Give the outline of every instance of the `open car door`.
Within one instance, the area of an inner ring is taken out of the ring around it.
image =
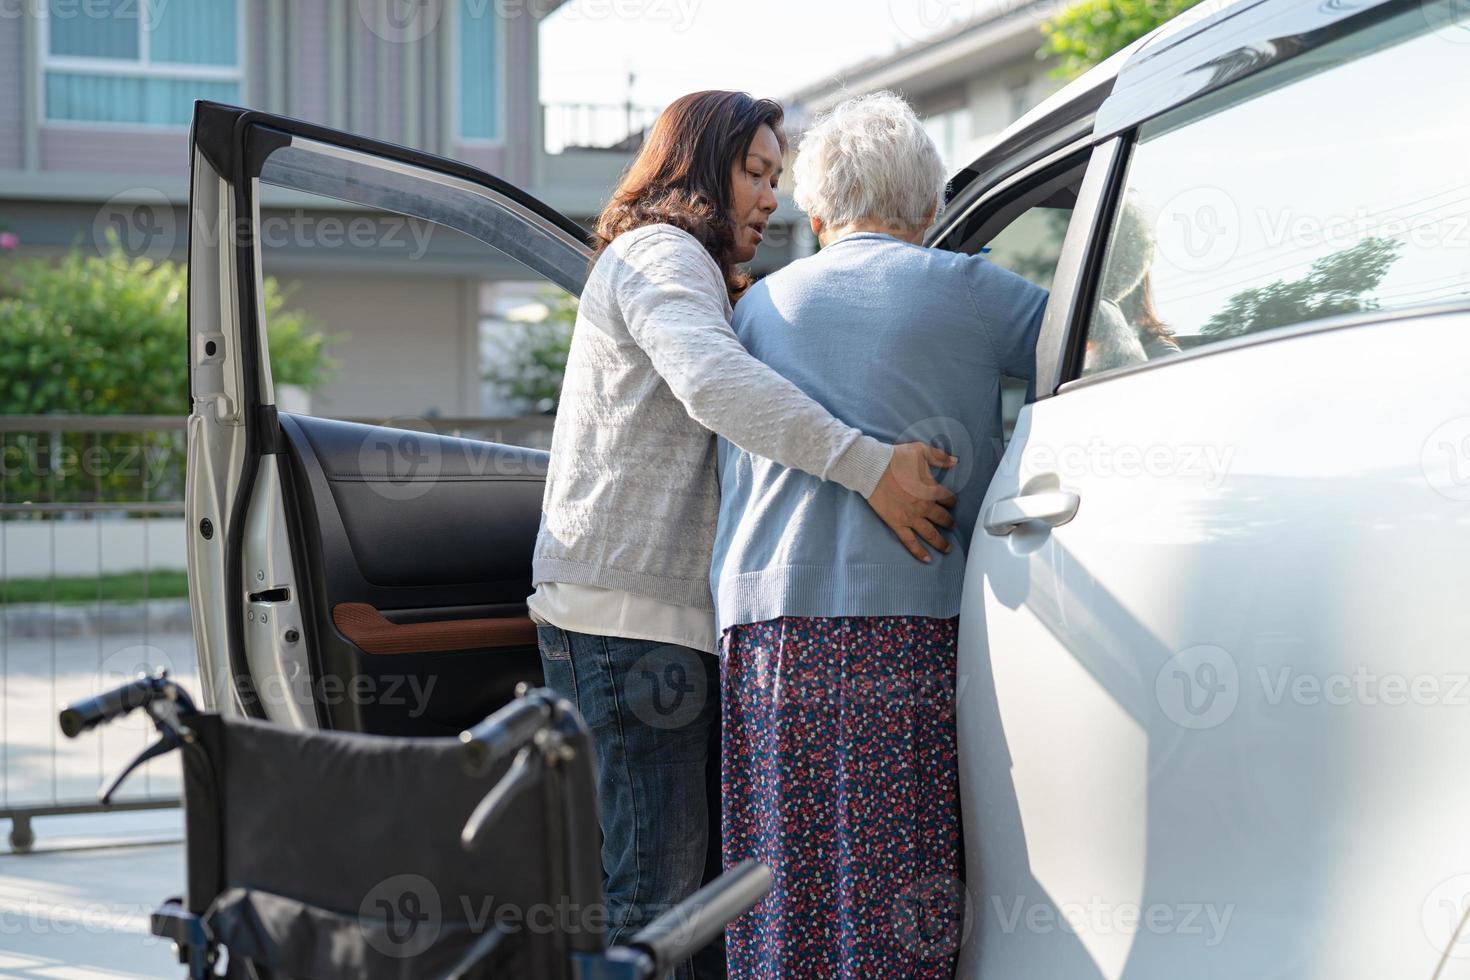
[[[293,725],[388,733],[455,733],[508,700],[517,682],[541,679],[534,629],[525,608],[547,458],[543,451],[278,412],[268,354],[260,243],[260,188],[271,185],[436,224],[494,247],[540,278],[578,296],[590,258],[585,229],[501,180],[454,161],[260,112],[200,101],[193,120],[189,290],[190,394],[186,504],[190,598],[204,699],[210,708]]]

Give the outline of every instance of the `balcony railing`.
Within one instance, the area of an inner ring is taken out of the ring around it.
[[[630,153],[638,149],[661,109],[657,107],[631,104],[546,103],[541,106],[544,151],[554,154],[580,150],[608,151]]]

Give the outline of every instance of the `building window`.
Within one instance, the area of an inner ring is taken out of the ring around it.
[[[971,151],[974,145],[972,115],[968,106],[961,106],[956,108],[930,115],[923,122],[924,127],[935,143],[948,173],[952,174],[972,162],[973,155]]]
[[[1028,78],[1011,84],[1008,88],[1009,109],[1010,121],[1013,122],[1020,118],[1033,106],[1033,100],[1031,94],[1031,80]]]
[[[500,26],[495,15],[499,5],[475,0],[458,0],[458,125],[460,138],[469,141],[491,141],[500,139],[500,88],[498,83]]]
[[[47,121],[186,127],[191,120],[193,100],[203,98],[238,104],[242,80],[240,50],[241,30],[239,0],[191,0],[187,2],[153,3],[123,0],[48,0],[40,23],[45,117]]]

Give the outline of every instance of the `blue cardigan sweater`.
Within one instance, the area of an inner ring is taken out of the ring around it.
[[[710,579],[719,629],[786,616],[957,616],[967,551],[979,508],[1001,451],[1000,378],[1005,375],[1030,381],[1046,291],[982,258],[918,246],[879,233],[856,233],[788,266],[753,286],[736,307],[733,328],[747,349],[848,424],[884,442],[925,441],[949,450],[961,460],[941,481],[958,495],[951,551],[926,565],[914,560],[859,494],[741,450],[722,438],[717,445],[721,498]]]

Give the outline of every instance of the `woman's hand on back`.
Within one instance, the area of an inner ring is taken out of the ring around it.
[[[916,559],[930,563],[932,557],[920,539],[943,553],[949,553],[951,543],[940,533],[939,528],[954,528],[954,520],[950,510],[957,501],[956,495],[937,482],[931,471],[932,466],[951,468],[958,460],[947,452],[919,442],[896,445],[889,465],[867,502]]]

